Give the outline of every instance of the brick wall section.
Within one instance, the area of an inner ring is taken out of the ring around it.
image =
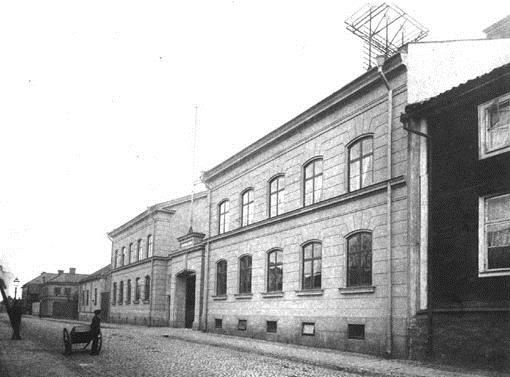
[[[384,353],[388,289],[387,252],[387,220],[386,191],[384,186],[373,193],[356,197],[284,220],[271,222],[266,225],[211,241],[208,300],[208,330],[237,335],[378,354]],[[387,176],[387,113],[386,90],[381,86],[377,86],[326,114],[252,156],[240,165],[210,180],[211,194],[211,230],[213,235],[217,235],[218,203],[225,198],[230,200],[230,230],[237,230],[240,225],[240,194],[246,187],[254,187],[255,222],[268,219],[268,180],[279,172],[285,174],[285,196],[284,213],[302,208],[302,179],[303,163],[316,156],[322,156],[324,161],[323,201],[346,193],[347,155],[347,144],[361,135],[372,133],[374,137],[374,183],[383,182]],[[407,299],[407,189],[402,184],[392,192],[392,250],[393,335],[394,356],[406,356],[408,306]],[[373,293],[344,294],[338,289],[346,286],[346,235],[360,229],[367,229],[373,231]],[[394,94],[392,129],[392,177],[407,175],[407,135],[398,118],[406,103],[405,72],[390,80],[392,87],[397,89]],[[310,240],[322,241],[322,294],[317,296],[301,296],[301,244]],[[266,291],[266,269],[267,251],[277,247],[283,249],[283,297],[264,298],[262,293]],[[238,292],[238,257],[244,254],[252,254],[252,298],[240,299],[234,295]],[[227,300],[215,298],[215,274],[216,262],[221,259],[227,259]],[[366,340],[347,339],[347,324],[365,324]],[[301,322],[316,322],[315,336],[301,336]],[[278,320],[277,334],[266,333],[266,320]],[[248,319],[247,331],[237,331],[238,319]],[[223,320],[223,329],[215,329],[215,318]]]

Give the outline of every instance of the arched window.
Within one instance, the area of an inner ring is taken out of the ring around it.
[[[115,250],[113,262],[114,263],[114,267],[115,269],[118,265],[118,256],[119,250]]]
[[[225,260],[221,260],[217,262],[216,269],[216,295],[219,296],[226,295],[227,291],[227,261]]]
[[[145,278],[144,293],[144,300],[148,301],[150,299],[150,295],[151,281],[150,276],[147,275]]]
[[[131,288],[132,290],[131,284],[131,280],[129,279],[127,280],[126,293],[126,303],[130,303],[131,301]]]
[[[252,257],[249,255],[245,255],[240,258],[239,263],[240,268],[239,279],[239,293],[251,293],[251,289],[252,267]]]
[[[218,234],[220,234],[224,233],[228,231],[229,223],[229,202],[228,200],[224,200],[219,204],[218,209]]]
[[[267,255],[268,260],[267,267],[267,292],[278,291],[282,291],[283,285],[283,254],[281,250],[271,250]]]
[[[115,281],[113,284],[113,291],[112,300],[112,304],[115,305],[117,301],[117,284]]]
[[[123,266],[124,266],[125,262],[126,248],[124,247],[122,247],[121,252],[121,261],[120,265]]]
[[[122,280],[119,284],[119,304],[122,304],[123,302],[124,285],[123,281]]]
[[[133,250],[132,249],[133,243],[130,243],[129,245],[128,252],[128,256],[127,263],[131,263],[133,262],[132,258],[133,256],[133,252],[132,254]]]
[[[241,226],[245,226],[250,224],[253,222],[254,208],[254,196],[253,189],[247,189],[242,195],[241,219]]]
[[[311,161],[304,166],[303,197],[303,202],[305,206],[315,203],[321,200],[322,195],[323,173],[323,162],[322,158],[318,158]]]
[[[152,235],[148,235],[147,238],[147,257],[151,257],[153,254],[153,239]]]
[[[141,290],[140,283],[140,278],[136,278],[135,283],[135,300],[137,303],[140,299],[141,294],[140,293],[140,288]]]
[[[136,259],[137,261],[141,260],[142,256],[142,239],[139,239],[137,242],[137,254]]]
[[[348,174],[349,180],[348,185],[349,191],[354,191],[372,184],[373,180],[373,136],[366,136],[352,143],[348,148]]]
[[[269,217],[279,216],[283,211],[284,195],[284,175],[279,175],[271,180],[269,183]]]
[[[347,286],[363,286],[372,284],[372,234],[369,232],[359,232],[349,236],[347,239]]]
[[[302,257],[303,264],[302,267],[302,289],[321,289],[321,269],[322,251],[322,247],[321,243],[317,242],[311,242],[304,245],[302,249],[303,254]]]

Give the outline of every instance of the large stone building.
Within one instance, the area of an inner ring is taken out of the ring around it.
[[[427,217],[428,179],[426,146],[418,133],[427,131],[401,122],[400,117],[408,104],[421,102],[505,63],[510,61],[510,39],[415,43],[409,44],[399,53],[389,58],[380,69],[373,68],[325,99],[204,174],[203,178],[210,191],[210,235],[208,239],[205,320],[209,331],[397,357],[408,357],[417,344],[410,341],[413,332],[419,332],[415,317],[428,308],[426,221],[416,227],[415,219]]]
[[[110,299],[111,273],[110,275],[111,266],[110,264],[80,280],[78,302],[78,318],[81,320],[91,320],[94,315],[94,311],[100,309],[102,320],[107,321],[109,317]]]
[[[58,273],[53,278],[44,281],[41,286],[40,303],[40,315],[43,316],[57,317],[78,318],[78,292],[80,280],[88,275],[82,274],[77,274],[75,268],[70,268],[69,273],[65,273],[64,270],[58,270]]]
[[[194,240],[203,238],[205,234],[194,233],[190,228],[190,214],[191,198],[187,196],[181,198],[154,205],[126,223],[108,233],[112,243],[110,320],[116,322],[152,325],[184,324],[184,315],[174,306],[177,302],[184,312],[186,306],[181,306],[179,293],[171,293],[180,282],[179,277],[186,276],[189,290],[196,277],[202,273],[202,249],[195,250]],[[207,193],[195,194],[193,200],[193,228],[204,233],[207,226]],[[189,315],[192,327],[194,320],[198,321],[201,293],[195,295],[195,285],[189,297],[193,294],[192,313]],[[197,279],[196,289],[200,291],[200,279]],[[181,270],[176,270],[174,264],[180,266]],[[195,314],[195,307],[197,312],[194,318],[190,317]],[[183,249],[191,249],[184,253]]]

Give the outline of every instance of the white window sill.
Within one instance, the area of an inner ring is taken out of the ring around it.
[[[510,276],[510,269],[499,269],[501,270],[485,271],[481,271],[479,272],[479,276],[480,278],[495,277],[506,276]]]
[[[235,299],[250,299],[254,296],[253,295],[252,293],[236,293],[238,294],[234,294]]]
[[[219,296],[212,296],[213,300],[216,301],[220,301],[227,300],[227,295],[221,295]]]
[[[365,294],[374,293],[376,288],[375,286],[360,286],[356,287],[345,287],[339,288],[340,293],[344,295],[359,294]]]
[[[323,289],[315,289],[311,290],[301,290],[295,291],[297,297],[298,296],[319,296],[323,295]]]
[[[284,296],[284,292],[280,291],[276,291],[272,292],[262,292],[261,295],[262,298],[279,298]]]

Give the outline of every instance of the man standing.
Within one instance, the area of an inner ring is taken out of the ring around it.
[[[101,310],[95,310],[94,312],[94,316],[91,323],[91,327],[92,345],[91,355],[97,355],[99,354],[98,345],[98,339],[100,332],[100,316]]]

